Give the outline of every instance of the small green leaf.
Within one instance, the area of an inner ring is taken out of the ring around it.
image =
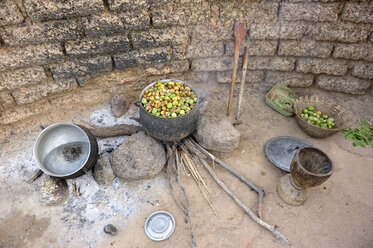
[[[346,134],[345,139],[353,139],[354,135],[354,133],[350,132]]]
[[[370,129],[371,128],[371,124],[370,126],[369,123],[363,118],[361,118],[361,125],[363,128]]]
[[[354,146],[360,146],[365,147],[366,144],[364,140],[355,140],[353,143]]]

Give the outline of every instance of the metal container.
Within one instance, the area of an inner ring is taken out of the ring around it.
[[[146,221],[144,227],[145,232],[147,236],[151,239],[155,241],[161,241],[165,240],[171,236],[175,230],[176,224],[175,220],[172,214],[166,211],[157,211],[153,213],[146,219]]]
[[[39,135],[34,147],[34,158],[42,171],[51,176],[62,178],[74,178],[79,176],[90,170],[97,161],[98,147],[96,139],[92,133],[85,127],[78,125],[66,123],[58,123],[45,128]]]
[[[200,97],[193,87],[188,83],[188,85],[196,95],[198,99],[196,106],[188,113],[182,116],[174,117],[161,117],[153,115],[145,110],[141,102],[143,96],[145,91],[153,86],[156,82],[151,83],[140,93],[139,101],[135,101],[135,105],[140,108],[140,122],[146,132],[151,136],[159,140],[166,141],[177,141],[182,139],[190,135],[196,128],[200,113],[200,108],[204,99]],[[184,84],[184,82],[180,80],[169,79],[159,80],[163,82],[174,81],[178,81]]]

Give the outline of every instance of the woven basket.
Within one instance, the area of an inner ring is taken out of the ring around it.
[[[313,97],[305,96],[306,97],[301,97],[295,102],[294,107],[295,114],[297,122],[302,129],[309,135],[316,138],[323,138],[329,136],[342,130],[346,125],[347,120],[347,116],[340,106],[324,99],[321,99],[317,97]],[[301,118],[302,110],[309,106],[314,106],[316,110],[320,110],[324,114],[335,119],[335,126],[331,129],[319,127],[313,124],[309,123],[305,120]]]

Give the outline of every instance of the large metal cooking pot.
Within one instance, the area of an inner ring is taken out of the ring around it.
[[[145,110],[145,109],[141,103],[141,100],[144,94],[145,90],[149,89],[157,82],[153,82],[143,89],[139,97],[139,101],[135,101],[135,105],[140,108],[140,122],[146,132],[151,136],[159,140],[164,141],[177,141],[182,139],[190,135],[196,128],[200,113],[200,108],[202,104],[203,100],[198,94],[192,86],[188,82],[188,85],[196,95],[198,99],[196,106],[188,113],[182,116],[174,117],[162,117],[153,115]],[[163,82],[174,81],[178,81],[184,83],[184,82],[180,80],[169,79],[159,80]]]
[[[97,162],[98,147],[96,139],[92,133],[85,127],[78,125],[66,123],[58,123],[45,128],[39,135],[34,147],[34,157],[40,168],[44,172],[49,175],[61,178],[75,178],[87,172]]]

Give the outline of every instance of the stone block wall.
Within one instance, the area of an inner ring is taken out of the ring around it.
[[[233,25],[236,20],[247,23],[247,32],[244,43],[250,47],[247,82],[275,84],[279,82],[292,87],[316,87],[327,90],[357,95],[372,94],[373,74],[373,1],[295,0],[252,1],[248,0],[101,0],[2,0],[0,7],[0,124],[8,124],[34,114],[34,108],[44,112],[46,101],[52,108],[53,102],[47,100],[52,96],[68,94],[89,86],[91,79],[121,71],[125,79],[117,84],[128,84],[132,90],[138,90],[155,79],[175,77],[202,81],[207,79],[219,83],[229,83],[233,66],[234,41]],[[240,52],[242,57],[244,50],[242,45]]]

